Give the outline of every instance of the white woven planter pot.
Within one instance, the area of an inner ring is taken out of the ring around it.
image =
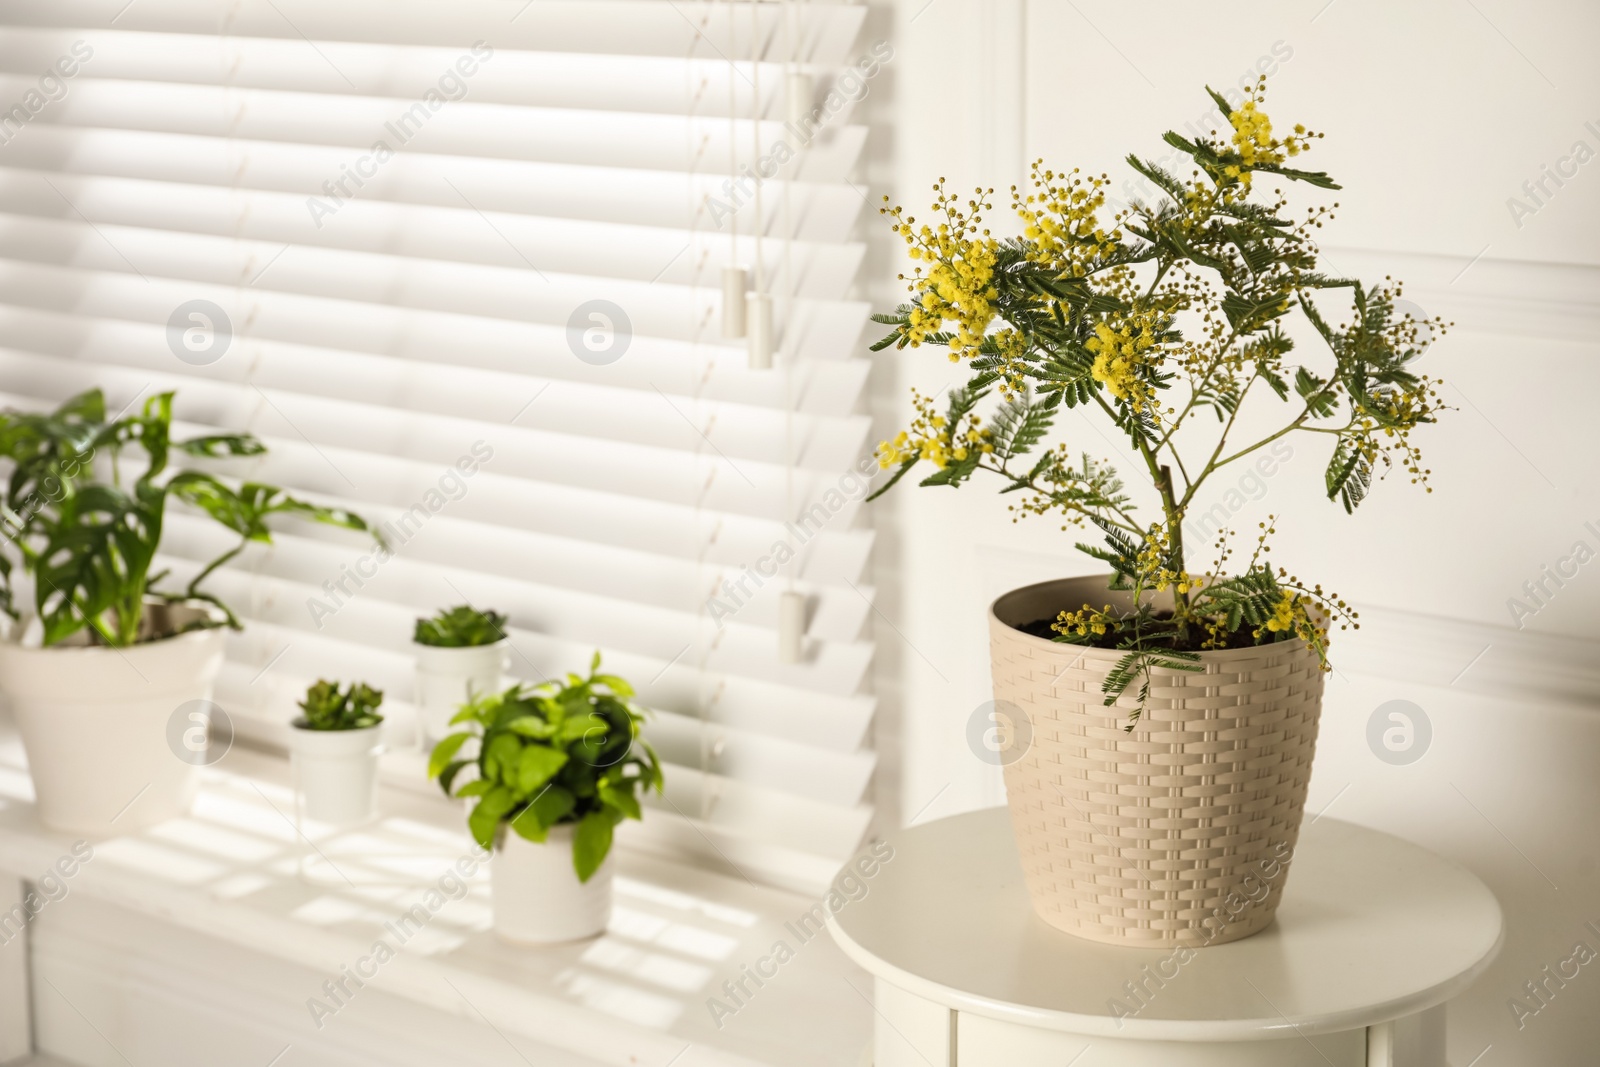
[[[1094,941],[1133,946],[1204,946],[1239,940],[1268,926],[1279,903],[1303,813],[1319,721],[1323,679],[1316,652],[1297,639],[1255,648],[1201,653],[1202,672],[1156,671],[1145,713],[1132,733],[1124,732],[1133,694],[1106,708],[1100,685],[1123,653],[1059,643],[1013,628],[1087,605],[1132,604],[1129,595],[1109,592],[1105,576],[1054,581],[1017,589],[997,599],[989,611],[995,700],[1016,705],[1026,718],[1020,729],[1026,747],[1005,765],[1005,781],[1026,884],[1037,914],[1056,929]]]
[[[292,772],[301,812],[307,819],[339,826],[350,826],[366,822],[376,817],[380,758],[382,751],[382,723],[357,729],[337,730],[315,730],[305,727],[303,718],[294,720],[290,741]]]
[[[540,944],[578,940],[597,936],[605,931],[611,917],[613,851],[586,883],[579,881],[573,866],[573,824],[552,826],[544,844],[531,842],[501,826],[491,864],[493,927],[501,938],[519,944]]]
[[[425,744],[436,743],[451,732],[449,721],[466,701],[500,691],[509,658],[509,638],[488,645],[467,647],[439,647],[414,644],[417,673],[417,709]]]
[[[190,701],[209,700],[224,658],[225,631],[210,628],[120,649],[75,644],[41,648],[0,641],[0,683],[21,734],[34,784],[39,820],[51,829],[91,838],[134,832],[187,813],[196,791],[198,768],[175,752],[169,728],[177,711]],[[176,606],[166,610],[172,614],[204,614],[203,610]]]

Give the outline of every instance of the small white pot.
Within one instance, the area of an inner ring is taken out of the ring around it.
[[[181,707],[193,701],[209,701],[224,658],[225,635],[221,629],[206,629],[119,649],[75,644],[46,648],[27,647],[12,641],[0,642],[0,691],[5,694],[21,735],[35,787],[38,817],[48,828],[89,838],[134,832],[188,812],[197,786],[197,767],[173,749],[169,729]],[[193,723],[184,712],[178,734]],[[205,614],[204,609],[180,609]]]
[[[531,842],[502,826],[491,864],[491,876],[494,928],[499,937],[515,943],[536,944],[578,940],[597,936],[605,931],[611,917],[613,854],[609,854],[587,883],[579,882],[573,863],[573,824],[562,824],[550,829],[546,843]]]
[[[383,750],[381,724],[356,729],[338,730],[314,730],[305,726],[304,718],[295,720],[291,734],[291,755],[294,780],[304,816],[315,821],[342,826],[358,824],[371,820],[376,814],[379,779],[379,758]]]
[[[465,647],[439,647],[414,644],[417,669],[417,708],[425,743],[435,743],[451,732],[449,722],[463,704],[472,699],[499,691],[509,663],[509,638],[488,645]]]

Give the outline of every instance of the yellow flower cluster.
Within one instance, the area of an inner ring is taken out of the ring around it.
[[[1276,151],[1272,136],[1272,125],[1269,116],[1259,109],[1256,99],[1249,99],[1239,108],[1232,111],[1228,119],[1234,128],[1233,143],[1246,164],[1255,164],[1259,160],[1274,163],[1282,161],[1282,156]]]
[[[882,209],[895,220],[890,229],[905,239],[911,260],[929,265],[926,271],[918,266],[909,287],[917,295],[905,335],[913,346],[919,345],[950,323],[956,327],[949,348],[952,363],[967,355],[975,355],[995,314],[993,303],[999,295],[991,284],[1000,246],[984,229],[980,231],[981,211],[989,206],[974,198],[963,208],[954,194],[945,194],[943,179],[934,186],[937,197],[933,210],[944,213],[945,220],[936,226],[917,225],[914,217],[904,216],[899,206]]]
[[[1224,649],[1228,647],[1231,632],[1228,628],[1226,618],[1219,616],[1205,620],[1204,627],[1207,636],[1202,642],[1202,649]]]
[[[964,243],[941,234],[938,238],[939,254],[949,258],[936,264],[930,271],[920,310],[925,320],[954,321],[956,335],[949,346],[951,361],[958,361],[961,356],[975,354],[994,315],[992,302],[998,295],[990,284],[999,246],[992,239]],[[933,253],[924,253],[930,259]]]
[[[1274,615],[1265,622],[1265,630],[1272,632],[1283,632],[1292,628],[1296,620],[1297,610],[1297,598],[1291,590],[1282,590],[1280,599],[1275,606]]]
[[[1137,558],[1137,563],[1140,582],[1145,588],[1161,591],[1174,586],[1179,594],[1185,594],[1199,587],[1199,583],[1186,571],[1173,571],[1165,566],[1170,550],[1170,536],[1165,526],[1159,522],[1150,527]]]
[[[1007,326],[988,336],[997,359],[996,370],[1000,376],[997,385],[1002,399],[1009,401],[1024,393],[1027,387],[1026,381],[1027,359],[1031,349],[1028,339],[1020,330]]]
[[[1225,166],[1223,172],[1227,178],[1236,179],[1243,193],[1248,193],[1251,186],[1252,168],[1259,165],[1277,165],[1309,148],[1311,138],[1321,136],[1310,132],[1302,125],[1296,125],[1291,136],[1281,139],[1274,138],[1271,118],[1260,108],[1266,92],[1264,76],[1251,91],[1250,95],[1241,106],[1232,109],[1228,117],[1233,130],[1232,145],[1242,163]],[[1224,200],[1236,199],[1231,191],[1224,191]]]
[[[1328,635],[1327,627],[1318,623],[1310,611],[1310,605],[1315,603],[1324,617],[1336,610],[1352,622],[1357,616],[1341,598],[1326,597],[1319,586],[1311,591],[1310,597],[1304,597],[1289,588],[1282,589],[1280,599],[1275,606],[1274,613],[1263,625],[1251,633],[1258,642],[1265,633],[1290,633],[1322,652],[1326,647]],[[1328,602],[1330,598],[1337,607],[1333,609]]]
[[[950,426],[947,418],[933,410],[934,398],[925,396],[913,388],[913,403],[918,413],[909,430],[901,431],[894,439],[880,442],[877,451],[880,469],[886,469],[914,458],[931,461],[936,467],[943,468],[950,462],[967,459],[974,449],[982,453],[993,453],[992,431],[981,427],[978,415],[968,415],[965,426]]]
[[[1111,604],[1105,605],[1103,609],[1096,610],[1086,603],[1081,610],[1073,612],[1063,610],[1059,614],[1057,620],[1051,624],[1051,629],[1062,635],[1084,637],[1093,635],[1098,637],[1120,629],[1120,623],[1112,614]]]
[[[1106,203],[1103,190],[1107,183],[1104,177],[1078,177],[1078,169],[1066,175],[1043,169],[1042,161],[1035,161],[1031,168],[1032,185],[1036,191],[1025,196],[1013,185],[1012,190],[1013,206],[1024,226],[1023,235],[1032,245],[1028,254],[1030,261],[1055,264],[1066,276],[1084,277],[1092,270],[1096,260],[1113,251],[1121,237],[1120,231],[1113,230],[1109,235],[1101,228],[1097,213]]]
[[[1139,371],[1152,359],[1148,351],[1155,345],[1154,315],[1136,315],[1121,321],[1104,321],[1096,325],[1094,335],[1086,343],[1086,348],[1095,357],[1091,373],[1096,380],[1102,382],[1115,397],[1127,401],[1134,410],[1140,410],[1150,398],[1151,388]]]

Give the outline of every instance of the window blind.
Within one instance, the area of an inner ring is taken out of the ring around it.
[[[173,388],[183,429],[246,428],[269,444],[268,456],[216,466],[226,476],[269,481],[386,523],[395,555],[382,563],[344,534],[287,522],[210,582],[247,623],[231,643],[217,698],[243,733],[280,742],[296,698],[315,677],[362,678],[383,689],[397,734],[409,720],[412,620],[462,600],[510,613],[513,674],[532,681],[582,667],[596,647],[656,713],[650,732],[668,765],[668,791],[634,836],[641,845],[695,853],[773,882],[815,887],[856,847],[870,820],[870,532],[857,519],[870,447],[858,342],[868,307],[850,297],[863,246],[851,239],[865,198],[849,179],[866,137],[849,112],[882,61],[858,41],[864,9],[850,4],[359,0],[15,0],[0,11],[0,400],[38,408],[101,385],[112,408]],[[779,370],[750,370],[743,341],[720,336],[722,267],[755,262],[759,231],[761,266],[778,308]],[[225,532],[182,512],[170,517],[164,562],[181,582],[228,542]],[[796,664],[778,657],[778,593],[791,587],[807,598],[806,657]]]

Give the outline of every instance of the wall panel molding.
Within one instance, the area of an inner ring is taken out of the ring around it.
[[[1327,245],[1323,249],[1323,261],[1329,272],[1355,276],[1370,284],[1391,275],[1405,282],[1405,298],[1421,306],[1430,315],[1441,315],[1464,331],[1512,336],[1523,339],[1593,342],[1600,334],[1600,267],[1570,264],[1499,259],[1486,254],[1478,258]]]
[[[1479,695],[1517,698],[1518,703],[1557,704],[1592,713],[1600,713],[1600,642],[1384,608],[1360,606],[1361,630],[1351,633],[1336,633],[1330,652],[1338,671],[1458,690]]]

